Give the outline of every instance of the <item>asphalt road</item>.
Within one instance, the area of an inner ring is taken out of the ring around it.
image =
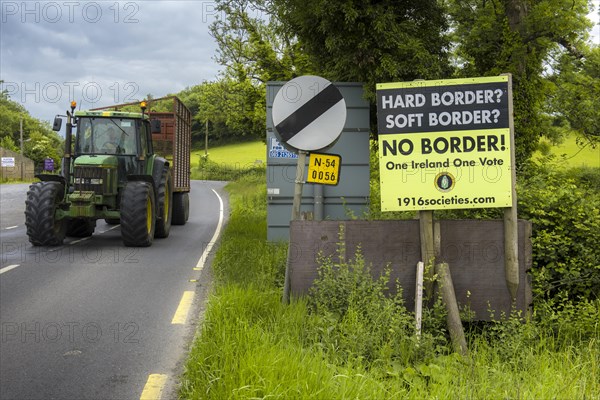
[[[24,202],[28,185],[0,185],[0,399],[139,399],[143,394],[153,397],[162,389],[162,399],[176,397],[177,376],[182,373],[182,364],[196,328],[196,320],[205,300],[210,273],[199,261],[217,230],[221,206],[219,196],[223,199],[225,219],[228,207],[221,182],[193,181],[190,196],[190,219],[185,226],[173,226],[169,238],[156,240],[149,248],[127,248],[122,245],[119,226],[110,226],[99,220],[95,234],[88,240],[67,239],[62,247],[40,248],[29,245],[24,224]],[[191,300],[189,312],[185,300]]]

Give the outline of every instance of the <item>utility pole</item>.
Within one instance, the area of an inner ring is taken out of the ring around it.
[[[23,148],[23,117],[21,117],[20,120],[20,155],[21,155],[20,159],[20,163],[21,181],[25,180],[24,179],[24,170],[23,153],[24,155]]]
[[[205,125],[205,159],[209,158],[208,157],[208,120],[207,118]]]

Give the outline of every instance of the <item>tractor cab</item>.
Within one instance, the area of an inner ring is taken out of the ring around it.
[[[149,119],[146,114],[112,111],[76,111],[75,116],[77,123],[77,132],[73,154],[75,175],[77,175],[77,170],[85,166],[90,167],[94,165],[101,167],[108,168],[113,164],[117,167],[116,174],[120,188],[124,185],[129,175],[143,175],[147,173],[147,163],[153,153]]]

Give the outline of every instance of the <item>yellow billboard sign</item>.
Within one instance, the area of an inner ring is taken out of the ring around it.
[[[513,144],[510,87],[507,76],[493,77],[437,81],[421,81],[381,84],[377,85],[381,206],[383,211],[401,211],[493,207],[512,207],[512,186]]]

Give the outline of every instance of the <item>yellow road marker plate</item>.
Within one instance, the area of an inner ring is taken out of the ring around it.
[[[308,170],[307,182],[331,185],[336,185],[339,183],[339,179],[341,163],[341,156],[333,154],[310,153],[309,167]]]

